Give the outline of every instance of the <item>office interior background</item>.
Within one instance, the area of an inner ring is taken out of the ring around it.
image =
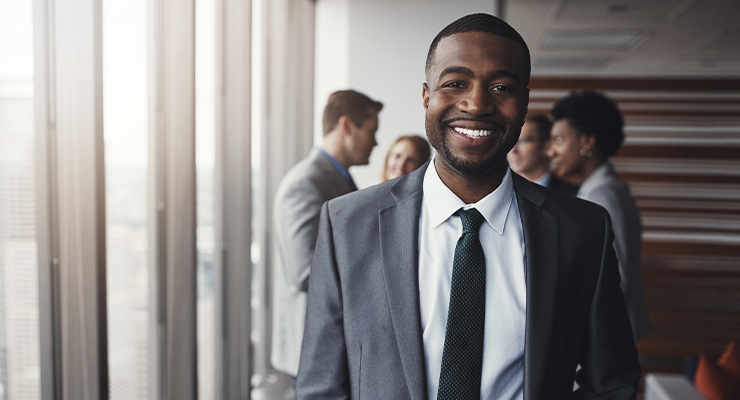
[[[350,169],[360,188],[378,183],[384,156],[396,135],[424,132],[421,87],[426,53],[433,36],[450,21],[474,11],[500,15],[522,33],[533,54],[530,111],[547,112],[554,101],[576,88],[602,90],[617,101],[626,119],[626,142],[613,161],[621,177],[630,183],[644,223],[642,270],[652,329],[637,345],[644,372],[683,372],[685,357],[703,352],[715,356],[740,335],[740,19],[740,2],[733,0],[574,0],[458,1],[432,0],[0,0],[0,399],[229,399],[270,398],[268,388],[280,383],[269,364],[272,243],[270,221],[273,194],[282,175],[321,138],[320,114],[329,92],[351,87],[385,103],[370,165]]]

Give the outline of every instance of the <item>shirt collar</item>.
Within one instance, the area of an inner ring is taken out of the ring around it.
[[[552,174],[548,171],[541,176],[537,179],[533,181],[541,186],[548,187],[551,179]]]
[[[433,229],[443,223],[461,207],[466,209],[475,208],[483,215],[487,223],[498,233],[502,235],[505,223],[513,198],[513,182],[510,169],[508,169],[499,187],[474,204],[466,204],[443,183],[436,170],[435,159],[433,157],[425,173],[423,184],[423,190],[426,206],[429,213],[431,229]]]
[[[353,182],[353,180],[347,169],[342,166],[342,164],[322,148],[321,147],[317,147],[318,150],[335,166],[342,176],[349,180]]]

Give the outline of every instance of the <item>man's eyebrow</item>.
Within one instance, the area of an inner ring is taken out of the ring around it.
[[[497,70],[492,72],[491,77],[491,78],[508,77],[515,80],[517,84],[521,83],[519,76],[515,73],[511,71],[505,70]]]
[[[449,74],[462,74],[470,77],[474,76],[474,74],[469,68],[460,66],[456,66],[458,67],[449,67],[444,69],[439,75],[438,79],[440,79]]]
[[[474,76],[474,73],[469,68],[461,66],[454,67],[449,67],[444,69],[439,75],[438,79],[442,79],[445,75],[452,74],[461,74],[470,77]],[[494,79],[502,77],[508,77],[515,80],[517,84],[521,83],[519,76],[515,73],[511,71],[505,70],[496,70],[491,72],[490,79]]]

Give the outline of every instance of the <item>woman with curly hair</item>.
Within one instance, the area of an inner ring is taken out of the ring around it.
[[[557,102],[551,111],[553,124],[548,155],[551,159],[554,174],[569,178],[581,183],[577,196],[603,206],[609,212],[613,225],[615,249],[619,263],[622,289],[632,325],[633,337],[635,342],[648,331],[650,325],[646,309],[640,269],[640,260],[642,236],[642,226],[638,210],[628,185],[619,178],[610,160],[624,141],[623,118],[615,103],[604,95],[593,91],[574,92]]]

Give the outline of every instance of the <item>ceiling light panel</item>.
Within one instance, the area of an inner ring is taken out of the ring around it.
[[[698,0],[561,0],[555,4],[555,19],[562,21],[587,19],[592,20],[612,21],[616,19],[627,19],[631,21],[655,21],[675,19],[675,15],[682,13],[696,4]]]
[[[644,30],[625,29],[623,30],[590,30],[568,31],[556,31],[548,33],[540,44],[540,48],[544,50],[585,50],[608,51],[625,51],[633,48],[647,38],[647,36]]]
[[[610,63],[610,57],[539,57],[534,60],[533,66],[535,70],[544,69],[569,70],[595,70],[604,69]]]

